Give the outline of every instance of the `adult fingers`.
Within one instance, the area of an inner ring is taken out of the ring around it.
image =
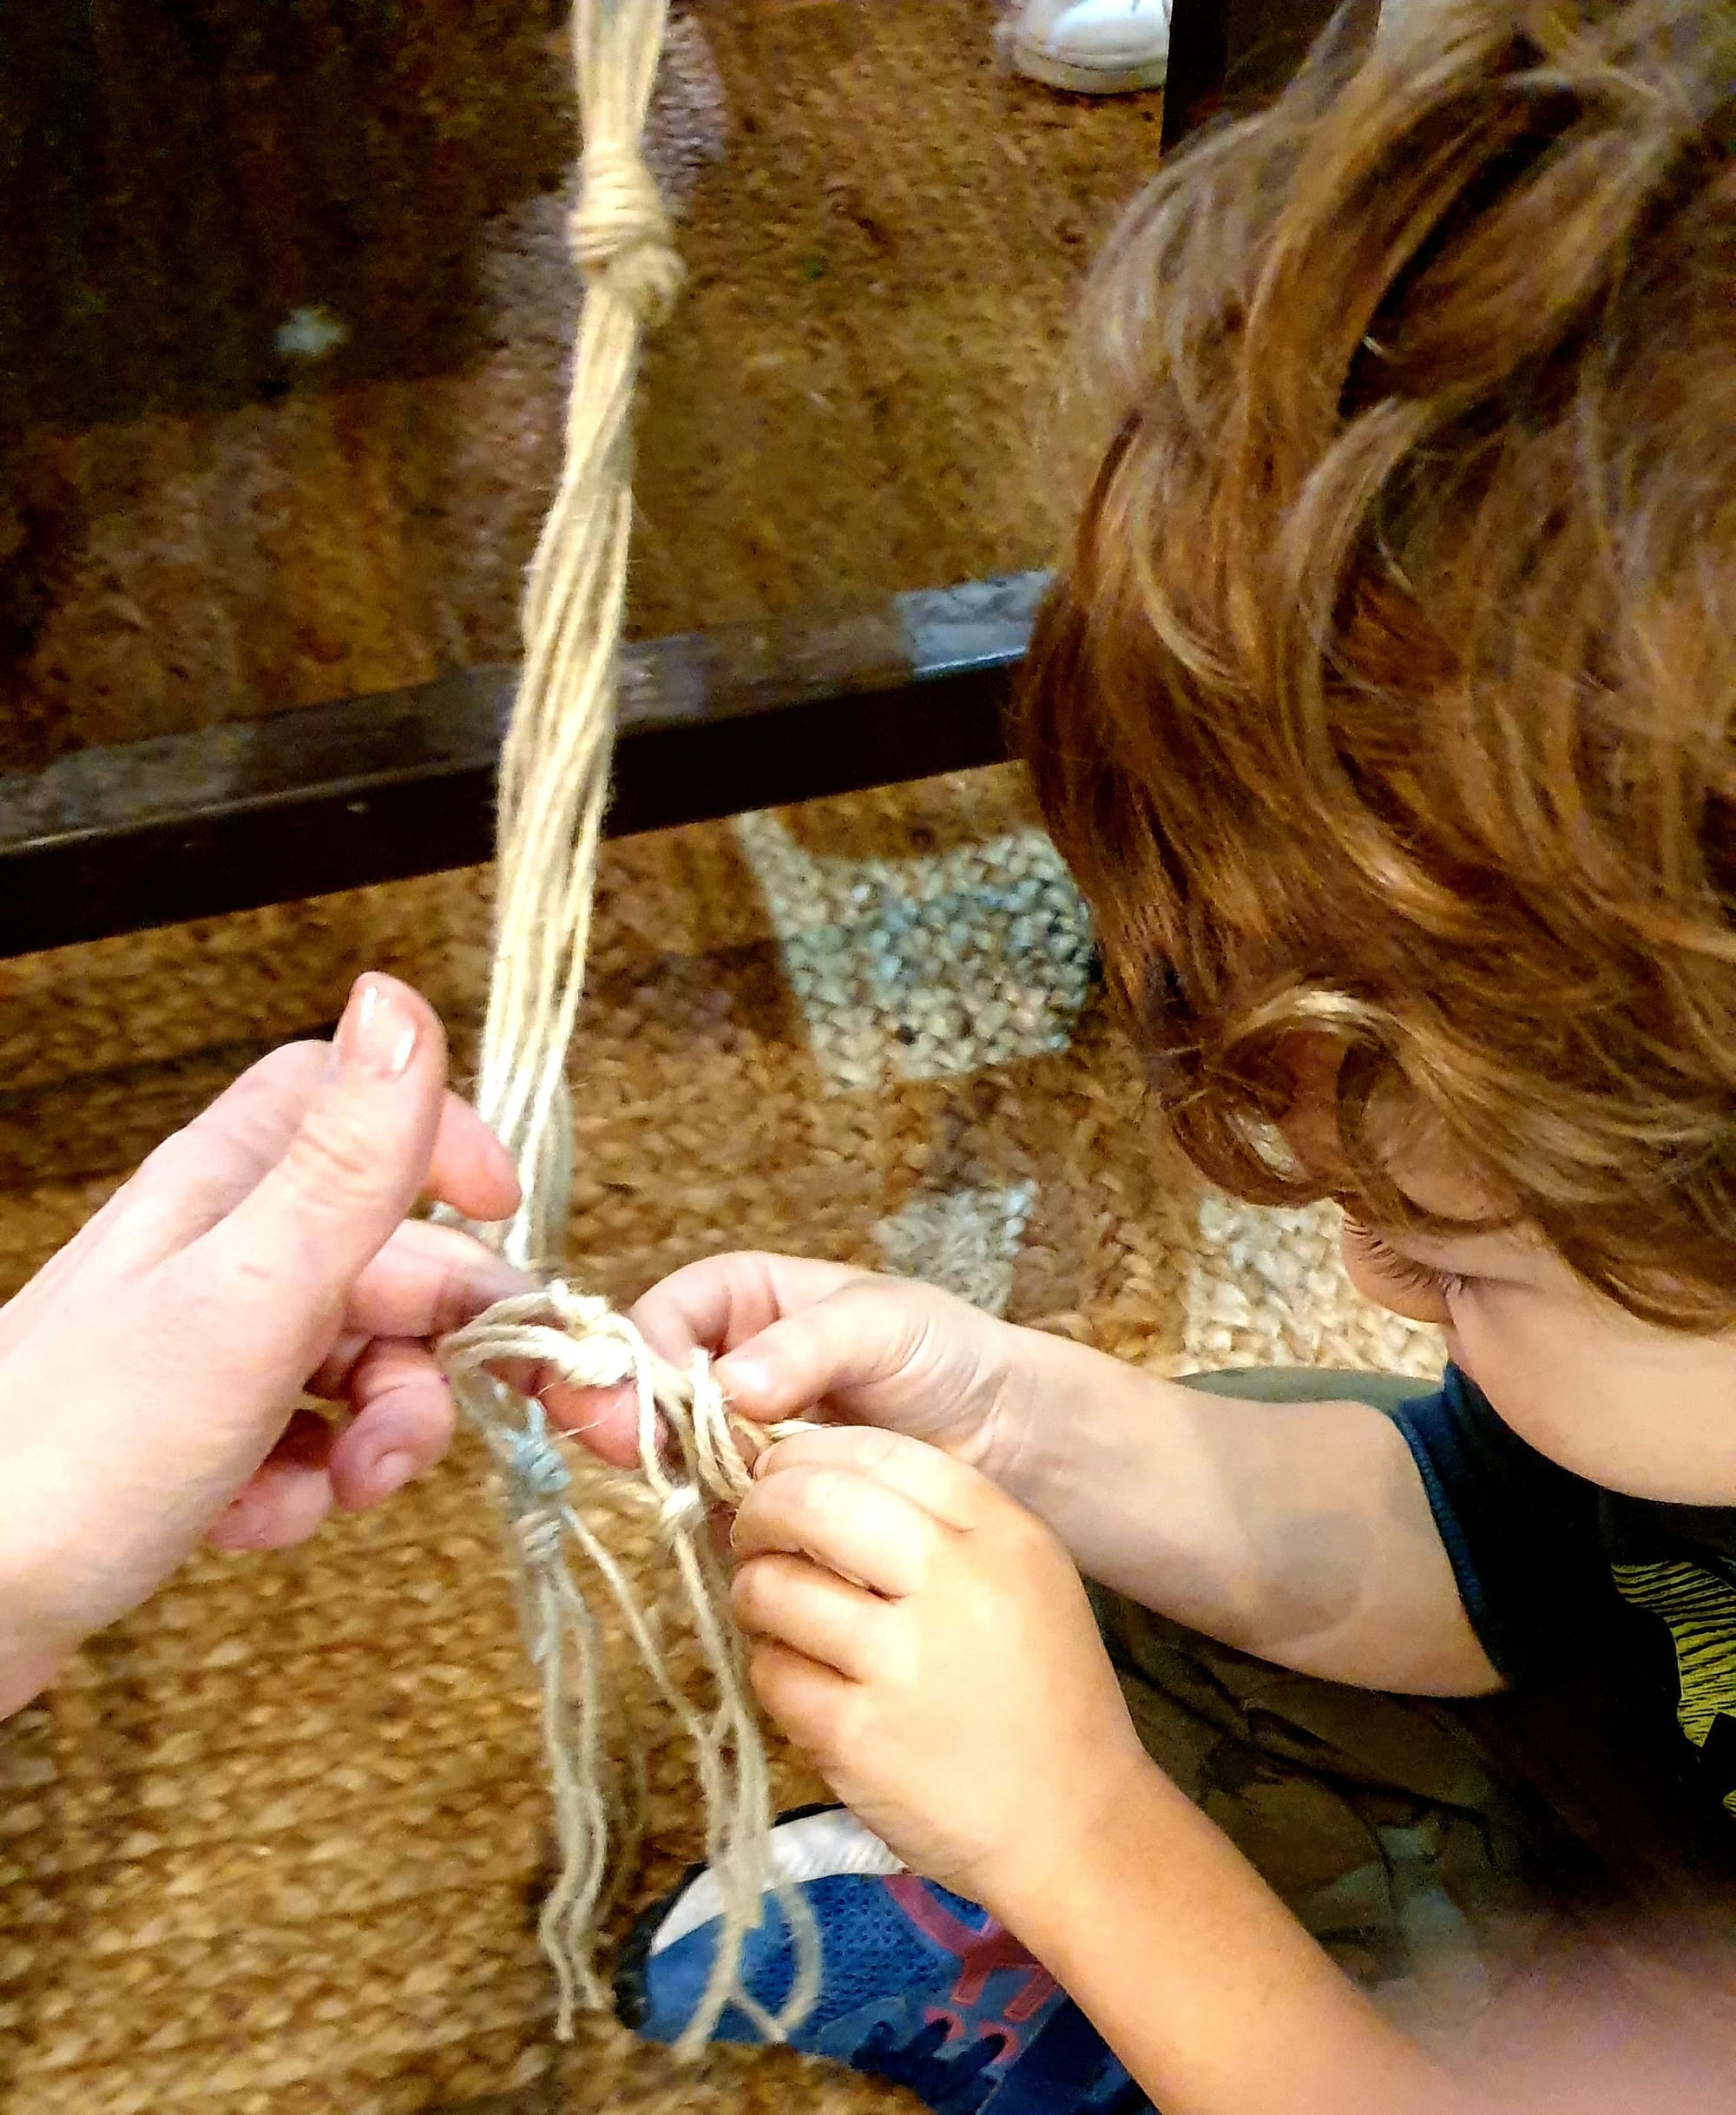
[[[496,1301],[530,1289],[532,1280],[460,1230],[420,1220],[404,1222],[357,1275],[347,1294],[344,1328],[364,1339],[374,1337],[437,1339],[471,1321]]]
[[[159,1308],[174,1321],[178,1341],[200,1341],[205,1390],[214,1398],[266,1405],[299,1386],[335,1341],[352,1284],[396,1230],[426,1179],[444,1107],[445,1051],[440,1026],[424,999],[392,979],[370,975],[358,980],[336,1038],[332,1069],[312,1096],[282,1155],[228,1216],[162,1265],[152,1283]]]
[[[455,1426],[451,1394],[426,1346],[417,1341],[384,1338],[372,1341],[351,1374],[348,1392],[355,1415],[332,1444],[329,1466],[334,1501],[345,1511],[360,1511],[381,1503],[438,1460],[450,1445]]]
[[[944,1530],[932,1514],[901,1492],[850,1468],[814,1462],[759,1481],[739,1508],[732,1538],[736,1555],[743,1560],[774,1552],[804,1556],[876,1593],[898,1600],[918,1590],[928,1578]]]
[[[839,1426],[793,1434],[772,1445],[756,1464],[756,1478],[761,1488],[780,1476],[831,1470],[868,1478],[913,1503],[946,1527],[967,1532],[981,1524],[986,1512],[1003,1499],[994,1486],[978,1472],[930,1445],[902,1433],[871,1426]]]
[[[805,1558],[773,1552],[742,1564],[732,1584],[732,1607],[745,1634],[786,1646],[854,1680],[866,1680],[885,1661],[888,1603]]]
[[[247,1070],[192,1122],[159,1145],[79,1232],[7,1306],[3,1327],[5,1341],[30,1327],[68,1282],[76,1278],[82,1293],[122,1281],[153,1266],[215,1223],[252,1188],[272,1157],[283,1151],[330,1059],[326,1044],[303,1043],[282,1045]]]
[[[264,1550],[289,1547],[309,1538],[330,1512],[333,1500],[328,1464],[333,1440],[332,1427],[313,1412],[297,1411],[266,1461],[253,1472],[207,1532],[207,1539],[215,1547],[234,1550]]]
[[[444,1100],[425,1184],[426,1194],[433,1200],[449,1205],[470,1219],[486,1223],[507,1218],[517,1209],[521,1187],[508,1151],[470,1105],[450,1092]]]
[[[168,1249],[199,1236],[235,1208],[289,1153],[344,1051],[326,1042],[304,1041],[281,1046],[258,1062],[144,1163],[135,1186],[132,1209],[155,1204]],[[423,1176],[428,1194],[481,1222],[504,1217],[516,1207],[519,1186],[508,1154],[471,1106],[449,1092],[444,1096]],[[352,1041],[365,1026],[388,1038],[396,1031],[382,1024],[396,1005],[434,1020],[423,1000],[396,980],[372,973],[358,980],[339,1034]]]
[[[542,1389],[541,1397],[550,1420],[562,1430],[580,1441],[602,1461],[617,1467],[630,1468],[640,1464],[639,1411],[636,1394],[629,1385],[589,1390],[555,1381]]]
[[[69,1280],[76,1277],[83,1291],[146,1271],[211,1230],[238,1206],[287,1153],[332,1069],[332,1046],[312,1041],[282,1045],[253,1065],[190,1123],[160,1145],[82,1229],[6,1308],[0,1320],[0,1348],[31,1325]],[[481,1222],[504,1217],[516,1208],[519,1187],[509,1156],[472,1108],[449,1093],[442,1102],[423,1182],[428,1194]]]

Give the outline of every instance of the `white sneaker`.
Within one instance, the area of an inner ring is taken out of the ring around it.
[[[1166,80],[1169,43],[1169,0],[1026,0],[1017,16],[1002,25],[1003,49],[1010,63],[1024,74],[1048,85],[1085,94],[1116,94],[1157,88]]]

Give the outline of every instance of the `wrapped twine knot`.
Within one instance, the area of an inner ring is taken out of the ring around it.
[[[578,200],[569,217],[569,238],[572,256],[588,287],[605,286],[629,306],[643,326],[653,326],[665,320],[674,307],[684,275],[661,193],[636,146],[608,141],[593,143],[582,156]]]

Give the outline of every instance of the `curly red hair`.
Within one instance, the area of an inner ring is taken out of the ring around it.
[[[1161,1097],[1196,1164],[1240,1195],[1293,1204],[1332,1190],[1385,1224],[1431,1224],[1394,1175],[1393,1113],[1417,1113],[1588,1281],[1640,1314],[1694,1328],[1736,1322],[1736,10],[1725,0],[1428,0],[1364,60],[1332,31],[1276,106],[1211,134],[1167,167],[1114,237],[1087,312],[1109,438],[1071,550],[1039,622],[1025,679],[1024,745],[1049,825],[1095,912],[1112,975],[1136,1009]],[[1338,1177],[1299,1167],[1273,1137],[1290,1097],[1298,1037],[1336,1044]]]

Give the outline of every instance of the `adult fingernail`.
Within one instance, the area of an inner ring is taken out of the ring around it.
[[[252,1500],[238,1499],[231,1502],[214,1525],[214,1532],[220,1531],[223,1546],[236,1548],[250,1546],[260,1538],[265,1525],[265,1511]]]
[[[398,1450],[383,1454],[375,1463],[368,1482],[369,1492],[376,1501],[383,1501],[404,1486],[416,1473],[417,1463],[411,1454]]]
[[[398,986],[390,980],[370,973],[357,979],[337,1032],[336,1050],[339,1064],[383,1077],[397,1077],[406,1071],[415,1051],[421,1025]]]
[[[727,1394],[738,1400],[745,1397],[763,1398],[769,1393],[772,1384],[772,1375],[761,1361],[730,1355],[719,1361],[716,1369],[717,1379]]]

